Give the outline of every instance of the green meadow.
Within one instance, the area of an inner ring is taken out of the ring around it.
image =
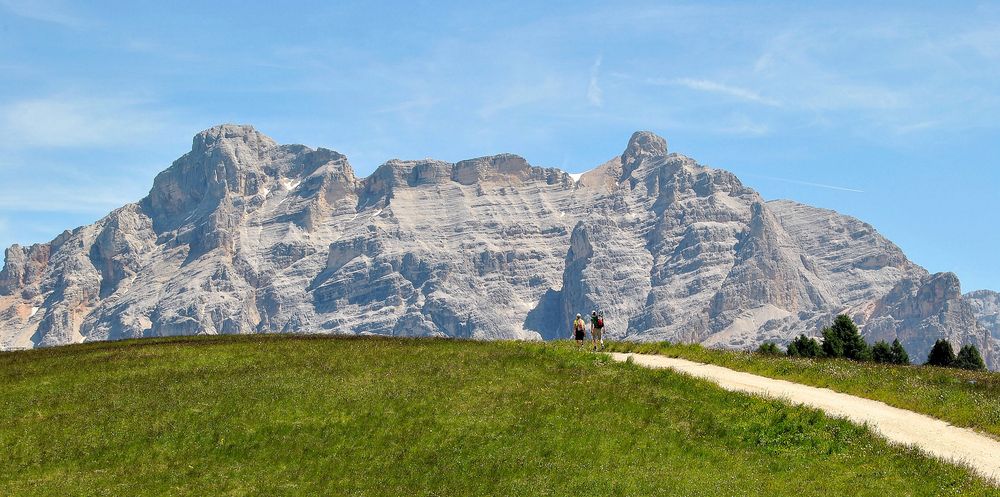
[[[722,390],[709,383],[681,375],[613,362],[605,355],[579,351],[567,343],[482,342],[447,340],[248,335],[244,336],[159,339],[92,344],[0,354],[0,495],[160,496],[397,495],[706,495],[816,496],[843,495],[995,495],[996,490],[966,470],[881,441],[867,429],[799,407]]]

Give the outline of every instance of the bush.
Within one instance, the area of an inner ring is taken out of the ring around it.
[[[871,354],[873,360],[877,363],[893,363],[893,354],[890,346],[885,340],[879,340],[872,348]]]
[[[954,367],[971,370],[985,370],[986,368],[984,361],[977,347],[974,345],[969,344],[961,347],[956,359],[953,364]]]
[[[787,349],[787,354],[792,357],[797,357],[814,358],[821,357],[823,354],[821,347],[818,341],[802,334],[790,343]]]
[[[910,364],[910,359],[905,349],[901,344],[898,338],[894,340],[894,341],[891,347],[892,359],[892,364],[906,365]]]
[[[770,342],[766,342],[761,344],[758,348],[756,352],[762,355],[775,356],[782,355],[781,351],[776,344]]]
[[[833,358],[843,357],[854,360],[861,361],[871,359],[871,351],[861,335],[853,320],[848,315],[839,315],[832,326],[824,329],[822,333],[824,340],[822,348],[825,356]]]
[[[941,339],[936,341],[929,354],[927,360],[927,365],[946,367],[952,366],[956,359],[952,346],[947,340]]]

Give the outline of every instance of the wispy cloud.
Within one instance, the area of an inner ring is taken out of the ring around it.
[[[587,99],[590,104],[597,107],[601,107],[603,104],[603,93],[598,81],[599,73],[603,57],[599,55],[591,66],[590,72],[590,76],[587,93]]]
[[[818,112],[839,111],[857,111],[877,113],[893,112],[909,108],[913,100],[906,85],[899,84],[891,85],[872,77],[852,73],[858,65],[838,63],[828,60],[828,47],[840,44],[861,49],[873,43],[873,37],[880,40],[893,36],[893,29],[887,25],[875,30],[862,25],[852,30],[809,29],[802,26],[795,26],[776,34],[766,41],[764,48],[752,65],[752,71],[744,76],[749,79],[760,81],[782,94],[783,104],[794,111]],[[914,55],[910,49],[896,55],[897,65],[913,59]]]
[[[425,95],[417,95],[417,96],[401,102],[377,109],[373,113],[380,114],[389,114],[406,113],[416,111],[429,110],[442,99],[432,97]]]
[[[723,133],[757,137],[767,135],[770,131],[770,127],[766,124],[754,120],[742,114],[738,114],[729,118],[729,123],[721,126],[717,126],[716,130]]]
[[[759,178],[762,179],[800,185],[826,189],[840,191],[856,193],[866,193],[863,190],[852,188],[826,184],[787,178],[768,176],[753,174],[742,174],[742,176]]]
[[[559,80],[550,76],[533,83],[517,83],[506,89],[504,93],[481,107],[479,113],[481,118],[491,118],[501,112],[511,109],[552,99],[561,98],[564,94],[565,85]]]
[[[896,126],[895,130],[898,135],[903,135],[935,128],[943,124],[941,120],[927,120],[923,121]]]
[[[156,108],[148,101],[130,98],[57,95],[48,97],[21,100],[0,106],[0,148],[22,148],[93,147],[126,144],[154,137],[175,121],[170,113]]]
[[[54,24],[72,28],[81,28],[86,26],[90,23],[63,3],[58,1],[34,0],[0,0],[0,8],[22,18]]]
[[[127,52],[170,61],[197,62],[205,62],[206,54],[189,49],[180,47],[178,43],[168,43],[145,38],[129,38],[120,43],[119,48]]]
[[[140,198],[144,189],[138,185],[121,182],[94,181],[83,184],[59,184],[34,181],[0,188],[0,211],[66,213],[102,215],[129,202],[134,202]]]
[[[720,94],[740,100],[776,107],[782,105],[776,100],[765,97],[754,91],[744,88],[729,85],[705,79],[683,78],[671,80],[668,83],[682,86],[693,90]],[[662,80],[654,80],[661,84],[666,83]]]

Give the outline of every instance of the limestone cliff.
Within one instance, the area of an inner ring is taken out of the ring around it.
[[[263,332],[372,334],[526,339],[566,337],[573,313],[604,309],[610,338],[683,340],[743,349],[767,340],[785,342],[798,333],[814,334],[837,313],[853,314],[870,340],[900,338],[917,360],[938,337],[979,345],[995,368],[998,360],[988,330],[953,275],[929,275],[866,223],[836,213],[786,201],[767,202],[732,174],[668,151],[666,140],[649,132],[636,132],[623,153],[575,180],[558,169],[533,167],[517,155],[505,154],[451,163],[432,160],[387,162],[367,178],[357,179],[346,157],[330,150],[278,144],[249,126],[222,125],[197,134],[190,151],[157,176],[148,197],[118,209],[92,225],[65,232],[50,243],[8,249],[0,279],[0,346],[7,349],[148,336]]]

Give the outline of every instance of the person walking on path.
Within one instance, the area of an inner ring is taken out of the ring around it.
[[[591,313],[591,334],[593,350],[596,351],[600,348],[603,349],[603,334],[604,324],[603,311],[599,313],[595,310]]]
[[[577,314],[573,324],[574,336],[579,348],[582,347],[585,339],[585,330],[586,326],[581,314]]]

